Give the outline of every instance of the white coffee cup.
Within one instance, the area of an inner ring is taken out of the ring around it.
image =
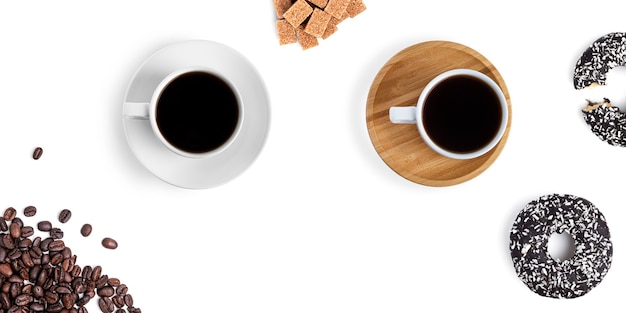
[[[416,124],[421,137],[428,146],[443,156],[455,159],[470,159],[478,157],[488,152],[496,146],[506,131],[508,120],[508,107],[506,99],[502,90],[492,79],[478,71],[467,69],[453,69],[438,75],[427,84],[421,93],[415,106],[391,107],[389,113],[391,122],[397,124]]]
[[[244,116],[244,110],[238,90],[226,77],[211,69],[203,67],[190,67],[177,70],[166,76],[155,89],[149,102],[125,102],[123,114],[125,118],[149,120],[154,134],[168,149],[184,157],[200,159],[208,157],[219,153],[228,147],[238,136]]]

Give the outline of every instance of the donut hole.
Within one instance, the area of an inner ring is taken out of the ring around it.
[[[605,97],[610,100],[612,106],[618,106],[622,111],[626,110],[626,88],[623,87],[626,86],[626,66],[619,66],[609,70],[606,75],[606,80],[605,85],[600,85],[596,84],[582,90],[585,94],[585,99],[591,100],[593,102],[602,102]]]
[[[555,261],[562,262],[572,258],[575,253],[576,249],[575,243],[574,239],[572,235],[566,231],[560,233],[556,232],[551,235],[548,241],[547,247],[548,253]]]

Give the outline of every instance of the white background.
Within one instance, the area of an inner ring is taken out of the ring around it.
[[[572,77],[575,62],[590,43],[606,33],[626,30],[619,1],[425,1],[365,0],[367,11],[339,25],[339,32],[306,52],[297,45],[279,46],[274,26],[275,15],[271,0],[225,1],[12,1],[0,7],[0,209],[36,205],[40,213],[24,220],[32,225],[42,219],[54,220],[61,209],[70,208],[75,215],[64,227],[67,242],[82,265],[102,265],[105,273],[123,280],[144,312],[449,312],[461,310],[523,312],[584,311],[610,312],[624,305],[626,217],[623,191],[626,149],[609,146],[595,137],[582,120],[583,96],[573,88]],[[246,172],[224,185],[206,190],[180,189],[155,178],[136,160],[124,138],[120,106],[131,76],[145,58],[166,45],[191,38],[222,42],[243,53],[263,76],[271,101],[271,129],[261,154]],[[365,121],[366,98],[374,76],[389,58],[410,45],[429,40],[453,40],[479,51],[497,67],[509,87],[513,111],[512,129],[506,147],[493,165],[479,177],[457,186],[441,188],[421,186],[402,178],[385,165],[370,143]],[[509,254],[508,235],[516,214],[531,200],[548,193],[569,193],[591,200],[606,216],[615,248],[612,268],[601,284],[585,296],[572,300],[555,300],[535,295],[516,277]],[[106,235],[118,239],[120,248],[106,251],[98,242]],[[85,221],[94,225],[93,235],[82,239],[77,231]],[[36,162],[30,157],[36,145],[44,148],[43,157]],[[90,311],[99,311],[93,302]]]

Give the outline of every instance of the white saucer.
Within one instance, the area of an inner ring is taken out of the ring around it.
[[[196,66],[201,66],[217,70],[232,82],[239,91],[246,115],[241,126],[240,135],[221,153],[202,159],[194,159],[181,156],[170,150],[154,136],[149,120],[131,119],[122,117],[124,129],[129,146],[139,161],[152,173],[160,179],[175,186],[193,189],[211,188],[226,183],[240,174],[250,166],[259,154],[265,142],[269,127],[269,98],[263,80],[252,64],[241,54],[232,48],[216,42],[201,40],[190,40],[169,45],[152,54],[139,68],[131,80],[123,102],[149,102],[156,87],[169,73],[181,68]]]

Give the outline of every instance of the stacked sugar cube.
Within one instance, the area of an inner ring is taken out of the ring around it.
[[[349,17],[352,18],[363,12],[366,8],[362,0],[273,0],[277,16],[276,26],[280,45],[290,44],[299,42],[303,50],[317,46],[320,38],[325,39],[335,33],[338,29],[337,25]]]

